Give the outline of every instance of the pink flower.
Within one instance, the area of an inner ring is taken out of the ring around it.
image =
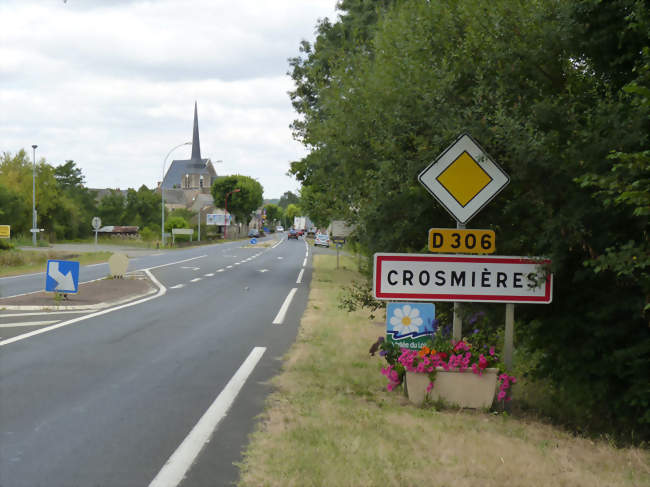
[[[489,354],[492,356],[494,356],[495,352],[495,347],[493,346],[492,345],[489,349]]]
[[[497,396],[499,401],[503,401],[506,396],[506,393],[504,391],[500,391]]]
[[[426,392],[428,393],[433,389],[434,385],[433,381],[432,383],[431,381],[427,387]]]

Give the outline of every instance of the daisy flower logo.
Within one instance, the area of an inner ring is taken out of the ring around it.
[[[421,318],[419,309],[415,308],[408,304],[403,306],[394,308],[393,314],[390,318],[389,322],[396,335],[405,335],[409,333],[417,333],[420,331],[420,327],[423,323],[423,319]]]

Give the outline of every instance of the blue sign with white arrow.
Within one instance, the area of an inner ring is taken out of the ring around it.
[[[74,261],[54,260],[48,260],[47,264],[46,281],[45,290],[50,292],[73,293],[78,293],[79,270],[80,268],[79,262]]]

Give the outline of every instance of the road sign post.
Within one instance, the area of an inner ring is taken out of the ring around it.
[[[95,246],[97,246],[97,237],[98,231],[101,226],[101,219],[96,216],[92,218],[91,223],[94,230],[95,236]]]

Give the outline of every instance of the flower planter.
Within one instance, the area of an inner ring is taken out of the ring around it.
[[[442,400],[450,404],[465,408],[491,408],[497,389],[497,368],[486,368],[481,376],[474,374],[471,368],[462,372],[456,371],[446,371],[438,366],[433,389],[427,395],[433,401]],[[413,404],[421,405],[427,396],[426,389],[430,382],[427,374],[406,371],[406,380],[409,399]]]

